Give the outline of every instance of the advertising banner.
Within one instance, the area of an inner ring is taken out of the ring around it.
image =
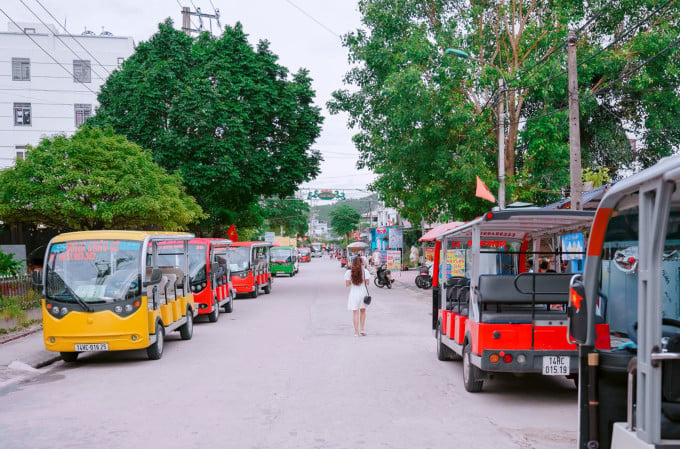
[[[386,250],[387,262],[387,269],[394,271],[400,271],[402,268],[402,255],[400,250]]]
[[[456,276],[465,277],[465,250],[450,250],[446,252],[446,268],[447,278],[450,277]]]
[[[578,260],[582,260],[584,257],[585,248],[584,237],[582,233],[577,233],[573,234],[563,235],[561,239],[562,241],[562,252],[563,250],[562,259],[565,261]]]
[[[275,240],[275,233],[273,232],[265,232],[265,241],[273,244]]]
[[[401,229],[394,227],[389,227],[389,249],[399,249],[403,247],[403,233]]]

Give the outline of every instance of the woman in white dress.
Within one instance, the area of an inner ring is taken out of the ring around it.
[[[348,301],[348,309],[353,312],[353,321],[355,336],[366,335],[365,329],[366,313],[366,305],[363,300],[368,293],[367,286],[370,282],[370,272],[364,267],[363,258],[358,256],[354,258],[350,269],[345,274],[346,287],[350,287],[350,291]]]

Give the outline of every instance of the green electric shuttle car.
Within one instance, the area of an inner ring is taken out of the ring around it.
[[[298,258],[297,254],[298,252],[296,247],[288,246],[276,246],[271,248],[271,273],[277,276],[280,274],[287,274],[291,277],[295,275],[299,271]]]

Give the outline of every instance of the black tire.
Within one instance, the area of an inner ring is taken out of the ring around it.
[[[270,278],[267,284],[263,289],[265,294],[270,294],[272,289],[272,285],[273,283],[271,278]]]
[[[387,288],[389,289],[393,288],[392,287],[393,282],[389,280],[387,280],[386,283]]]
[[[190,340],[193,335],[193,315],[190,307],[187,307],[186,314],[187,322],[179,328],[180,334],[182,340]]]
[[[147,348],[147,355],[150,360],[158,360],[162,357],[164,346],[164,329],[162,325],[157,321],[155,332],[156,338],[156,342]]]
[[[233,312],[234,296],[235,296],[233,292],[230,292],[230,296],[229,301],[225,304],[224,309],[225,313],[231,313]]]
[[[257,298],[259,294],[259,286],[256,282],[254,286],[254,291],[250,293],[252,298]]]
[[[471,363],[471,351],[470,344],[465,344],[463,351],[463,377],[465,390],[472,393],[481,392],[483,387],[483,372]]]
[[[219,319],[219,314],[220,312],[219,307],[219,303],[217,302],[217,298],[214,298],[214,309],[208,316],[208,318],[209,322],[214,323],[218,321]]]
[[[575,387],[578,389],[579,383],[579,375],[578,373],[574,373],[567,376],[566,377],[574,382]]]
[[[421,276],[416,276],[415,281],[416,286],[419,288],[424,288],[423,285]]]
[[[453,352],[450,348],[443,344],[442,340],[441,321],[439,321],[437,325],[436,333],[437,339],[437,356],[438,360],[443,361],[448,361],[452,360],[452,356]]]
[[[430,289],[432,286],[432,279],[430,278],[426,278],[422,280],[422,287],[420,288],[426,289]]]
[[[384,286],[384,284],[380,281],[378,277],[374,278],[374,284],[377,286],[375,287],[383,288]]]
[[[60,352],[61,357],[64,362],[69,363],[73,363],[77,361],[79,353],[77,352]]]

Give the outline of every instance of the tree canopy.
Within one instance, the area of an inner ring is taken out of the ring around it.
[[[185,229],[189,223],[200,220],[204,215],[194,199],[186,194],[178,175],[171,175],[152,161],[150,154],[110,129],[104,130],[82,126],[72,137],[60,136],[42,139],[36,148],[27,148],[26,160],[18,159],[15,166],[0,172],[0,220],[11,223],[39,223],[61,230],[132,229],[155,228],[165,230]]]
[[[308,229],[308,219],[310,208],[306,201],[295,199],[268,199],[263,203],[264,216],[268,223],[268,227],[270,231],[278,232],[283,229],[285,235],[290,237],[297,235],[301,236],[307,233]]]
[[[379,176],[372,186],[389,206],[398,207],[410,221],[469,219],[488,209],[488,203],[474,197],[476,174],[494,191],[497,186],[497,105],[502,101],[507,112],[505,146],[508,199],[542,203],[559,198],[569,181],[568,106],[566,62],[566,41],[569,28],[576,28],[583,167],[595,170],[602,166],[614,177],[618,171],[647,166],[678,148],[680,131],[674,124],[680,107],[679,9],[677,3],[666,0],[583,1],[507,0],[488,2],[449,0],[359,0],[364,27],[343,37],[354,67],[346,74],[345,83],[358,89],[337,91],[328,106],[332,112],[349,112],[349,125],[359,130],[353,139],[360,152],[360,167],[369,167]],[[636,139],[633,150],[628,139]],[[463,50],[448,54],[447,49]]]
[[[333,230],[338,235],[345,236],[345,243],[348,243],[349,235],[352,231],[357,230],[360,224],[361,216],[357,210],[350,206],[344,204],[339,206],[329,213],[331,220],[330,224]]]
[[[268,41],[260,41],[255,49],[249,43],[240,23],[232,27],[226,26],[221,36],[215,37],[206,32],[194,39],[175,29],[168,18],[151,39],[138,45],[135,52],[102,86],[96,116],[90,119],[94,124],[109,125],[143,147],[150,149],[156,162],[170,172],[180,174],[189,193],[195,197],[209,217],[207,224],[217,227],[234,223],[240,226],[260,225],[256,221],[258,214],[244,213],[253,209],[261,197],[285,197],[294,193],[300,183],[313,179],[319,173],[320,153],[310,148],[319,134],[322,121],[319,108],[313,105],[314,93],[308,71],[301,69],[290,77],[289,70],[277,63],[278,57],[270,50]]]

